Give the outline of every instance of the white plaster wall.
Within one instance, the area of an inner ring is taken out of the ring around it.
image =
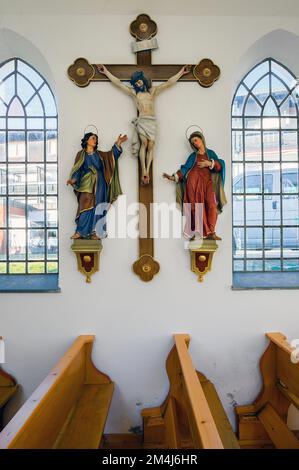
[[[92,62],[117,63],[134,63],[135,59],[130,50],[131,37],[127,31],[133,16],[101,16],[96,14],[68,15],[1,15],[0,27],[19,34],[21,39],[2,30],[0,60],[19,55],[42,71],[55,91],[59,108],[60,220],[60,294],[0,294],[0,334],[6,338],[7,352],[6,370],[13,373],[23,388],[23,395],[9,407],[7,419],[35,388],[78,334],[95,334],[94,363],[115,381],[116,388],[105,432],[127,432],[130,427],[141,424],[140,408],[161,404],[168,386],[164,364],[175,332],[188,332],[191,336],[191,352],[195,366],[214,382],[232,422],[234,422],[232,403],[244,404],[253,400],[260,387],[258,360],[267,343],[263,333],[267,331],[282,331],[291,339],[299,337],[298,305],[298,291],[231,291],[231,203],[227,205],[219,220],[218,232],[224,238],[214,259],[213,270],[201,285],[190,270],[188,253],[184,250],[182,240],[156,240],[155,255],[161,266],[160,274],[150,283],[143,283],[131,272],[131,266],[138,254],[137,241],[128,239],[106,239],[101,258],[101,271],[94,276],[91,285],[85,284],[84,279],[77,271],[75,259],[70,249],[70,238],[76,206],[72,191],[64,185],[85,126],[93,122],[100,128],[101,149],[108,149],[120,131],[131,135],[130,121],[135,112],[131,99],[108,83],[94,83],[84,89],[77,88],[67,77],[66,68],[78,57],[85,57]],[[297,38],[282,32],[253,46],[263,36],[278,29],[299,35],[298,17],[209,17],[191,16],[192,11],[186,11],[190,16],[154,16],[159,28],[158,38],[159,50],[153,53],[153,63],[195,63],[205,57],[211,57],[221,68],[221,78],[211,89],[203,89],[195,83],[179,84],[157,97],[157,112],[160,128],[154,172],[156,201],[173,202],[174,186],[161,178],[162,171],[173,172],[190,152],[184,135],[187,125],[197,123],[204,129],[209,146],[226,160],[228,170],[226,192],[230,202],[230,106],[235,85],[245,72],[258,61],[271,55],[299,74],[299,55],[292,50]],[[120,162],[121,183],[128,202],[137,201],[137,170],[128,145]]]

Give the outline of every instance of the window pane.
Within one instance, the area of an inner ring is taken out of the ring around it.
[[[263,269],[263,262],[260,260],[247,260],[246,263],[246,267],[247,271],[262,271]]]
[[[47,197],[47,226],[50,227],[56,227],[57,225],[57,197]]]
[[[265,263],[265,271],[280,271],[281,269],[281,260],[279,259],[275,260],[266,260]]]
[[[19,130],[25,129],[25,119],[23,118],[8,118],[8,128],[14,130],[12,129]]]
[[[263,220],[262,217],[262,197],[260,196],[246,196],[246,225],[262,225]]]
[[[246,243],[247,257],[260,257],[262,252],[261,251],[263,247],[263,232],[262,228],[258,228],[254,227],[255,228],[247,228],[246,231]]]
[[[5,162],[6,160],[6,141],[5,132],[0,132],[0,162]]]
[[[264,231],[265,243],[265,257],[268,258],[280,258],[281,256],[281,230],[282,229],[278,228],[267,227]]]
[[[260,80],[259,81],[255,86],[252,91],[252,92],[258,100],[262,105],[264,104],[269,95],[270,87],[269,79],[269,75],[267,75],[267,76]]]
[[[28,227],[41,227],[45,226],[45,218],[44,201],[44,197],[35,198],[29,197],[28,198],[28,205],[27,209],[28,213],[28,217],[27,221],[28,223]]]
[[[277,104],[279,105],[286,97],[289,91],[288,90],[285,86],[282,81],[276,78],[276,77],[272,75],[271,78],[271,83],[272,93]]]
[[[280,121],[281,120],[277,117],[264,117],[262,120],[263,129],[270,129],[268,130],[275,129],[279,129]]]
[[[44,112],[41,100],[39,96],[40,95],[35,95],[29,102],[26,106],[26,113],[28,117],[36,116],[37,117],[42,117],[44,116]]]
[[[265,161],[275,161],[280,159],[279,144],[279,132],[275,131],[266,131],[264,132],[263,133],[263,157]]]
[[[58,258],[58,231],[53,229],[47,231],[47,259],[54,259],[54,260]]]
[[[2,197],[0,197],[0,227],[6,227],[7,222],[6,215],[6,198]]]
[[[28,265],[28,273],[31,274],[40,274],[45,272],[45,264],[42,262],[29,262]]]
[[[10,73],[14,72],[15,68],[15,64],[14,60],[10,60],[0,66],[0,82],[2,82]]]
[[[234,260],[233,267],[234,265],[234,271],[244,271],[244,261],[238,260]]]
[[[46,176],[47,186],[46,190],[47,194],[57,194],[57,164],[47,164],[46,171]]]
[[[42,88],[40,89],[39,93],[44,104],[45,112],[47,116],[56,116],[57,112],[56,109],[56,105],[52,94],[47,84],[44,84]]]
[[[15,97],[11,103],[8,110],[8,116],[13,117],[24,117],[24,110],[23,106],[18,97]]]
[[[285,227],[287,228],[283,228],[283,242],[284,256],[289,257],[298,257],[299,239],[299,228],[297,227]]]
[[[255,160],[261,160],[261,132],[259,131],[246,131],[244,132],[245,136],[245,157],[246,161]]]
[[[25,133],[23,132],[8,132],[8,159],[11,161],[17,162],[26,160],[25,159]]]
[[[21,227],[25,227],[26,225],[26,209],[25,198],[21,197],[9,197],[9,202],[8,206],[9,210],[9,227],[14,228]]]
[[[17,69],[21,74],[25,75],[28,79],[34,86],[35,88],[39,88],[43,82],[44,81],[40,75],[30,66],[27,65],[27,64],[20,60],[18,60],[17,63]]]
[[[36,162],[43,161],[44,159],[44,133],[42,132],[28,132],[28,161]]]
[[[44,193],[44,164],[28,164],[27,169],[27,188],[28,194],[40,194],[40,195]]]
[[[233,196],[233,224],[236,225],[244,225],[244,196]]]
[[[8,166],[8,193],[12,195],[25,194],[26,175],[25,170],[25,166],[24,164],[20,165],[21,164],[17,165],[13,164]]]
[[[241,115],[243,113],[243,109],[244,103],[248,93],[246,89],[242,84],[238,89],[238,90],[234,99],[233,106],[232,115],[235,116]]]
[[[262,109],[260,105],[257,101],[253,96],[249,96],[247,102],[245,106],[244,114],[247,116],[260,116],[262,111]]]
[[[299,271],[299,259],[288,259],[283,261],[283,270],[286,271]]]
[[[283,193],[294,194],[298,193],[298,166],[293,164],[282,164],[282,191]]]
[[[265,61],[255,67],[248,73],[244,79],[244,83],[249,87],[247,88],[252,88],[252,87],[258,80],[261,77],[265,74],[269,72],[269,62]]]
[[[270,96],[266,102],[263,111],[263,115],[264,117],[271,116],[278,116],[279,114],[278,109],[276,104]]]
[[[278,194],[277,196],[268,197],[268,196],[264,197],[264,221],[265,225],[280,225],[281,221],[281,208],[280,197]]]
[[[9,273],[12,274],[25,274],[26,272],[26,264],[24,263],[9,263]]]
[[[297,129],[298,125],[298,123],[297,118],[291,117],[293,118],[287,117],[289,118],[281,118],[281,128],[284,129]]]
[[[297,114],[296,104],[294,100],[290,95],[281,105],[280,107],[280,111],[282,116],[296,116]]]
[[[259,118],[245,118],[245,128],[248,129],[260,129],[261,127],[261,119]]]
[[[5,104],[8,105],[15,93],[15,79],[14,75],[12,75],[0,84],[0,95]]]
[[[7,264],[5,263],[1,263],[0,261],[0,274],[6,274],[7,272]]]
[[[9,259],[12,260],[25,260],[26,251],[25,246],[26,248],[26,232],[27,231],[18,229],[16,230],[9,230]]]
[[[7,233],[6,230],[0,230],[0,260],[2,261],[6,260],[7,257],[6,252],[7,237]]]
[[[245,165],[245,171],[246,175],[245,184],[245,192],[248,194],[262,193],[262,168],[261,164],[254,164],[250,163]]]
[[[28,259],[31,260],[44,260],[45,258],[45,230],[41,229],[35,230],[30,229],[28,233]]]
[[[7,112],[7,107],[0,98],[0,117],[5,117]]]
[[[278,163],[264,163],[264,191],[265,195],[269,193],[279,193],[280,191],[280,164]],[[269,200],[273,197],[270,196],[264,196]]]
[[[56,262],[48,262],[47,265],[47,273],[51,274],[56,273],[58,273],[58,263]]]
[[[272,60],[271,61],[271,71],[280,77],[281,80],[289,87],[291,87],[294,82],[294,78],[287,69],[276,62]]]
[[[297,140],[298,136],[298,132],[296,131],[282,131],[282,136],[281,140],[282,146],[282,160],[285,160],[298,161],[298,144]]]
[[[20,98],[25,105],[32,96],[33,96],[35,91],[31,84],[24,78],[19,74],[17,72],[17,93]]]
[[[28,129],[37,130],[43,130],[44,128],[44,119],[42,118],[27,118],[27,127]]]
[[[46,121],[46,129],[57,129],[57,118],[47,118]]]
[[[5,165],[0,165],[0,194],[5,195],[6,195],[7,189],[6,182],[6,178],[7,174],[6,167]]]
[[[298,196],[292,195],[288,195],[290,196],[284,196],[282,197],[283,209],[283,224],[286,225],[299,225],[298,212]]]
[[[244,239],[244,229],[242,228],[234,228],[233,235],[233,250],[234,258],[243,258],[244,256],[244,248],[245,244]]]
[[[57,132],[55,131],[50,131],[46,133],[46,155],[47,161],[57,161]]]

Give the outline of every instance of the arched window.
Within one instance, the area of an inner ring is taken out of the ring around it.
[[[0,64],[0,277],[0,290],[56,290],[58,281],[58,232],[57,209],[57,111],[53,93],[44,78],[32,67],[21,59],[14,58]]]
[[[232,162],[233,222],[233,255],[234,287],[299,287],[299,235],[298,164],[298,84],[294,75],[285,67],[270,57],[257,65],[243,78],[236,91],[232,105]]]

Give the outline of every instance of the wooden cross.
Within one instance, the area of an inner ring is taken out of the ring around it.
[[[129,81],[132,74],[137,70],[143,71],[145,76],[153,81],[166,81],[180,70],[184,64],[176,65],[153,65],[151,62],[151,51],[157,47],[156,41],[157,25],[147,14],[141,14],[130,24],[130,33],[137,40],[133,47],[137,57],[137,65],[133,64],[122,65],[114,64],[110,64],[106,65],[107,69],[114,75],[123,81]],[[146,209],[146,215],[143,216],[144,211],[140,211],[139,222],[140,233],[146,233],[147,237],[139,238],[139,257],[133,265],[133,270],[145,282],[152,280],[153,276],[159,271],[159,264],[154,258],[154,241],[151,234],[151,206],[153,202],[153,185],[152,164],[150,172],[150,183],[146,185],[141,185],[140,170],[140,159],[138,159],[139,163],[139,203],[142,203]],[[99,72],[95,64],[90,64],[85,58],[78,58],[68,69],[68,76],[77,86],[85,87],[92,81],[110,81],[107,77]],[[220,68],[209,59],[202,59],[199,64],[190,66],[190,72],[180,78],[180,81],[197,81],[202,87],[210,87],[220,77]]]

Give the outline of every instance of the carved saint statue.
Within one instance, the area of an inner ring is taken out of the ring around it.
[[[149,80],[144,76],[143,72],[139,71],[135,72],[131,77],[130,82],[132,86],[130,87],[122,83],[119,79],[109,72],[104,65],[98,65],[97,67],[100,73],[104,74],[113,83],[128,94],[134,99],[138,112],[138,117],[132,121],[135,127],[135,132],[132,143],[132,154],[140,159],[142,175],[141,184],[145,185],[149,184],[150,179],[149,174],[150,169],[153,158],[157,127],[154,105],[155,98],[159,93],[177,82],[181,77],[189,72],[189,67],[185,66],[175,75],[170,78],[164,83],[158,86],[150,87]]]
[[[225,164],[224,160],[220,159],[214,151],[206,147],[205,139],[202,133],[197,131],[192,133],[189,138],[190,145],[193,151],[187,159],[186,163],[182,165],[178,171],[171,176],[163,172],[163,177],[168,179],[177,183],[177,200],[183,207],[186,218],[186,222],[184,234],[187,238],[192,239],[199,235],[205,239],[222,240],[216,233],[216,228],[217,214],[221,212],[223,207],[227,202],[224,191],[225,171]],[[202,212],[197,210],[196,204],[201,204]]]
[[[87,239],[98,240],[106,237],[106,215],[110,204],[117,199],[118,195],[122,194],[118,173],[118,159],[122,152],[122,143],[127,140],[127,135],[119,135],[111,150],[107,152],[97,150],[98,142],[98,136],[90,132],[85,134],[81,142],[82,149],[78,152],[67,183],[73,187],[78,203],[78,208],[76,218],[76,230],[71,239]]]

